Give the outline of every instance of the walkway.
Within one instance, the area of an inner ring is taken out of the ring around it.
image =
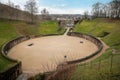
[[[64,32],[64,36],[67,36],[68,31],[69,33],[70,27],[67,27],[67,29],[65,33]]]
[[[30,78],[29,74],[25,73],[23,73],[15,80],[28,80],[29,76]]]

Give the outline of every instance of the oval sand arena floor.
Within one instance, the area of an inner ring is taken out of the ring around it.
[[[17,45],[10,50],[8,56],[11,58],[16,59],[20,61],[22,61],[22,67],[23,71],[30,73],[34,73],[36,74],[40,72],[52,71],[56,69],[57,65],[63,62],[68,61],[79,59],[87,56],[93,53],[97,50],[97,46],[91,42],[82,38],[69,36],[46,36],[48,37],[44,37],[32,39],[25,41]],[[66,55],[66,59],[65,57]]]

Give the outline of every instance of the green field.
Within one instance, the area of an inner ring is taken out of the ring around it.
[[[64,33],[65,29],[60,30],[62,31],[57,31],[58,27],[59,28],[56,21],[50,21],[38,22],[37,24],[31,25],[21,21],[12,21],[4,20],[0,20],[0,50],[2,46],[2,45],[9,41],[10,40],[11,40],[19,36],[24,35],[39,35],[54,34],[60,34]],[[8,60],[1,56],[1,53],[0,55],[0,72],[5,70],[12,66],[14,63]]]
[[[52,21],[44,21],[46,22],[42,22],[38,25],[41,26],[45,26],[43,27],[39,27],[39,29],[38,29],[40,34],[46,35],[47,34],[60,34],[64,33],[65,29],[63,29],[60,31],[58,31],[58,24],[56,22]]]
[[[75,71],[72,76],[71,76],[69,80],[120,80],[120,60],[119,62],[120,58],[120,20],[106,19],[102,18],[98,18],[90,21],[88,20],[84,20],[81,24],[77,24],[74,30],[74,32],[80,32],[90,34],[96,37],[100,37],[109,47],[101,56],[94,60],[88,63],[81,65],[77,66]],[[112,58],[112,49],[116,49],[117,50],[117,54],[114,54]],[[111,67],[112,64],[112,69]],[[111,61],[112,59],[112,63]]]
[[[119,38],[120,32],[120,20],[100,18],[99,18],[88,21],[90,20],[85,20],[81,23],[76,25],[75,29],[74,27],[74,32],[78,32],[90,34],[96,37],[100,37],[109,47],[101,56],[94,60],[85,64],[76,66],[76,68],[73,74],[70,78],[69,80],[120,80],[120,43],[120,36]],[[14,21],[0,20],[0,47],[8,41],[19,36],[24,35],[38,35],[55,34],[60,34],[64,33],[65,30],[63,29],[60,31],[58,31],[58,26],[56,21],[47,21],[36,23],[38,24],[31,25],[21,21]],[[8,60],[1,56],[1,53],[0,55],[0,72],[5,70],[14,65],[14,63]],[[113,60],[112,69],[111,66],[111,61],[112,49],[116,49],[118,53],[113,56]],[[109,70],[111,69],[112,71]]]

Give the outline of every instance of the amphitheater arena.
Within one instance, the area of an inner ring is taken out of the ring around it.
[[[9,50],[8,57],[18,60],[22,62],[22,68],[23,72],[30,73],[38,74],[39,73],[51,71],[55,70],[57,66],[58,65],[64,62],[69,61],[77,60],[78,59],[83,58],[92,54],[98,50],[98,47],[92,42],[83,38],[78,37],[74,36],[61,35],[57,36],[48,36],[36,38],[30,39],[22,42],[18,44],[11,49]]]

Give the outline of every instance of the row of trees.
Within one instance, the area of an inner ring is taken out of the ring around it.
[[[29,12],[30,14],[31,19],[31,23],[35,22],[34,21],[34,14],[35,16],[38,11],[38,9],[37,5],[36,0],[28,0],[26,3],[25,7],[25,11]],[[41,12],[41,14],[43,18],[43,19],[47,19],[51,17],[47,16],[49,15],[49,12],[45,9],[44,8]]]
[[[103,4],[98,2],[94,4],[93,3],[92,9],[92,13],[94,17],[103,17],[116,18],[120,18],[120,0],[112,0],[111,2],[107,4]]]
[[[34,21],[35,23],[35,18],[38,18],[36,16],[37,10],[36,1],[34,0],[29,0],[27,1],[25,6],[24,7],[24,11],[22,10],[21,9],[19,5],[15,5],[14,3],[9,0],[8,1],[6,4],[7,5],[0,3],[0,18],[3,18],[11,20],[22,20],[33,23]]]
[[[112,0],[111,2],[107,4],[103,4],[99,2],[98,2],[94,4],[93,3],[92,9],[92,13],[94,17],[105,17],[116,18],[120,18],[120,0]],[[28,11],[31,15],[31,20],[33,23],[33,13],[34,15],[37,11],[36,3],[35,0],[30,0],[26,3],[25,7],[26,11]],[[41,10],[41,14],[45,17],[50,13],[45,9],[44,8],[42,12]],[[88,14],[88,11],[85,11],[84,13],[84,17],[87,18]]]
[[[37,7],[36,2],[35,0],[28,0],[26,3],[25,7],[25,11],[29,12],[30,13],[31,23],[35,22],[34,21],[34,16],[38,11]]]
[[[14,3],[9,0],[8,1],[7,5],[13,8],[20,9],[20,6],[19,5],[15,5]]]
[[[25,11],[29,12],[31,14],[30,18],[31,16],[31,22],[34,22],[34,16],[38,11],[37,5],[35,0],[28,0],[26,3],[25,7]],[[44,8],[41,12],[42,17],[41,15],[42,19],[50,19],[49,12],[48,13],[47,9]]]
[[[28,16],[28,12],[22,11],[18,9],[17,10],[14,6],[14,8],[0,3],[0,18],[12,20],[18,20],[29,21],[30,19]]]

